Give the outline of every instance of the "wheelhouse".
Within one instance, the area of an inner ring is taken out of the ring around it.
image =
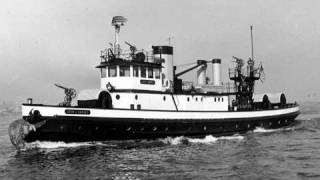
[[[143,90],[162,91],[162,79],[161,70],[162,66],[160,63],[150,62],[139,62],[131,60],[117,59],[118,60],[105,61],[100,63],[100,65],[96,68],[100,68],[101,74],[101,89],[112,87],[118,90],[124,90],[128,89],[135,90]]]

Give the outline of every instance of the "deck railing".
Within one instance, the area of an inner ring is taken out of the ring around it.
[[[101,60],[102,61],[108,61],[114,58],[114,57],[124,59],[122,60],[132,61],[134,56],[133,57],[132,51],[128,50],[120,50],[118,54],[113,54],[112,50],[111,48],[107,48],[103,50],[101,50],[101,56],[100,54]],[[153,55],[152,51],[147,51],[142,49],[135,52],[135,55],[139,53],[143,53],[145,55],[145,59],[144,62],[149,62],[151,63],[155,61],[155,59]]]

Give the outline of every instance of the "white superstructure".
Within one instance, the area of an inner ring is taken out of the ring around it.
[[[92,90],[85,90],[81,92],[78,97],[78,102],[81,107],[96,107],[129,109],[164,110],[187,111],[228,111],[229,105],[229,96],[217,93],[211,94],[200,89],[207,84],[206,70],[208,61],[204,60],[197,60],[198,64],[190,69],[198,68],[197,73],[197,78],[196,89],[192,90],[194,92],[184,93],[182,90],[182,81],[177,77],[190,70],[181,73],[175,74],[173,63],[173,46],[152,46],[152,52],[138,51],[136,47],[127,42],[124,42],[130,47],[130,51],[124,51],[120,48],[119,37],[120,28],[128,20],[122,16],[117,16],[112,19],[112,24],[115,28],[115,41],[112,48],[107,49],[101,53],[101,63],[97,68],[101,70],[100,89]],[[220,80],[220,59],[212,61],[214,70],[214,85],[221,85]]]

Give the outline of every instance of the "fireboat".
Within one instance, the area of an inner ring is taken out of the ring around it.
[[[120,47],[119,38],[120,29],[128,20],[121,16],[114,16],[111,23],[115,30],[115,41],[107,48],[102,51],[100,56],[101,60],[97,67],[100,72],[100,88],[82,90],[77,94],[75,89],[56,84],[56,86],[63,89],[66,95],[63,102],[56,105],[33,104],[31,97],[22,107],[22,118],[12,122],[9,127],[9,136],[12,143],[17,149],[23,148],[26,142],[41,141],[58,141],[71,142],[140,139],[151,139],[168,137],[185,136],[199,137],[209,135],[220,136],[244,133],[259,127],[267,129],[284,127],[292,124],[300,112],[298,103],[288,103],[284,92],[275,95],[265,94],[258,95],[254,94],[255,82],[261,79],[264,73],[262,64],[256,66],[253,56],[246,61],[234,56],[235,67],[228,69],[230,82],[224,84],[221,80],[221,59],[215,58],[208,60],[197,60],[187,69],[177,72],[177,66],[173,66],[173,47],[169,45],[164,46],[154,45],[151,51],[139,50],[127,41],[128,50],[124,50]],[[197,79],[196,83],[181,80],[182,75],[196,69]],[[212,66],[212,81],[207,76],[207,66]],[[253,41],[251,28],[251,46]]]

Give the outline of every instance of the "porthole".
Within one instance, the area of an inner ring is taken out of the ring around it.
[[[163,96],[163,100],[165,101],[166,100],[166,96]]]
[[[120,99],[120,95],[117,94],[116,97],[117,101],[118,100]]]
[[[236,129],[238,129],[238,124],[236,124]]]
[[[248,124],[248,128],[250,128],[250,124]]]
[[[201,97],[201,101],[203,101],[203,97]]]
[[[157,127],[153,127],[153,131],[156,131],[157,129]]]
[[[190,99],[188,96],[187,99],[188,103]]]
[[[138,95],[135,95],[135,100],[138,100]]]
[[[195,100],[197,101],[198,100],[197,96]]]
[[[214,102],[216,102],[216,96],[214,99]]]
[[[221,98],[222,103],[224,100],[224,98]]]
[[[218,102],[220,102],[220,96],[218,99]]]
[[[203,130],[206,131],[207,130],[206,126],[203,126]]]

